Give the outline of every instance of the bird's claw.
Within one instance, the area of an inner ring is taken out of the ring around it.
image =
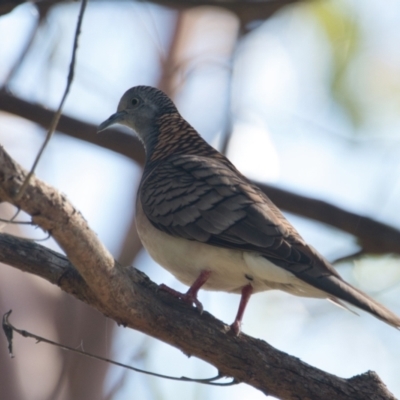
[[[191,293],[190,290],[186,293],[182,293],[171,288],[164,284],[159,285],[159,289],[163,290],[169,293],[173,296],[182,300],[183,301],[192,305],[194,304],[201,314],[202,314],[204,309],[202,303],[198,300],[196,296]]]
[[[241,331],[241,325],[240,321],[236,320],[230,325],[230,329],[234,334],[235,336],[239,336],[239,335]]]

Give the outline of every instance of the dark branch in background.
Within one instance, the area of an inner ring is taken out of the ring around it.
[[[391,253],[400,254],[400,231],[394,228],[367,217],[350,212],[326,202],[299,195],[270,185],[257,183],[270,198],[281,208],[287,211],[327,224],[356,236],[364,253],[372,253],[376,254]],[[134,136],[112,129],[96,136],[96,126],[65,116],[61,116],[58,127],[58,131],[70,136],[116,152],[129,158],[141,165],[144,163],[144,155],[142,147],[138,140]],[[0,110],[25,118],[46,128],[54,113],[38,105],[13,96],[5,91],[0,91]]]
[[[241,21],[242,27],[255,20],[264,20],[268,18],[279,9],[289,4],[302,1],[300,0],[153,0],[152,2],[179,10],[191,7],[206,6],[216,6],[227,9],[236,14]],[[27,0],[0,0],[0,15],[6,14],[12,11],[18,5],[28,2]],[[53,5],[71,2],[72,1],[58,0],[36,0],[32,2],[39,5]]]
[[[233,13],[239,18],[242,32],[246,32],[250,23],[254,21],[266,20],[283,7],[289,4],[303,1],[301,0],[152,0],[152,2],[180,10],[190,7],[207,6],[215,6],[227,9]]]
[[[119,131],[115,129],[108,129],[107,132],[97,134],[97,126],[63,115],[61,115],[57,128],[57,131],[80,140],[97,145],[103,148],[108,149],[125,156],[141,164],[144,164],[144,153],[139,141],[134,136]],[[0,110],[10,113],[36,123],[46,129],[49,125],[54,114],[54,110],[48,110],[40,105],[31,103],[25,100],[18,98],[3,90],[0,93]]]
[[[280,207],[290,212],[324,223],[356,236],[359,244],[362,248],[364,253],[378,254],[391,253],[400,254],[400,232],[399,230],[385,224],[364,216],[350,212],[324,201],[296,194],[268,185],[256,182],[260,187],[271,199],[275,203]]]

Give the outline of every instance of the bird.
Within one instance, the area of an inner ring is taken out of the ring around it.
[[[146,157],[136,202],[136,221],[138,234],[143,245],[153,259],[189,288],[186,293],[181,293],[161,284],[162,289],[204,311],[197,293],[202,289],[241,294],[239,307],[234,321],[228,329],[236,335],[240,334],[243,315],[252,294],[268,290],[281,290],[297,296],[326,299],[346,308],[350,304],[373,315],[391,326],[400,329],[400,318],[369,296],[345,281],[328,261],[316,250],[306,242],[262,190],[241,174],[229,160],[205,141],[199,134],[180,114],[172,100],[162,91],[150,86],[136,86],[126,91],[120,99],[116,112],[99,125],[98,133],[115,124],[124,125],[132,129],[144,146]]]

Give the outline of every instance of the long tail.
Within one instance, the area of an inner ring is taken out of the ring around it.
[[[319,288],[324,288],[325,291],[334,297],[328,297],[334,302],[342,305],[339,300],[345,301],[373,315],[388,324],[400,330],[400,317],[399,317],[388,309],[361,291],[346,282],[339,277],[333,275],[321,278],[322,284]]]

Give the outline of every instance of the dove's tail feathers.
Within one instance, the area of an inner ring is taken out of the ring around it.
[[[352,313],[358,316],[359,316],[359,314],[348,306],[347,304],[335,297],[328,297],[328,299],[327,300],[334,304],[336,306]]]
[[[331,276],[322,278],[325,291],[330,294],[329,299],[340,306],[347,308],[340,300],[344,301],[361,309],[373,315],[388,324],[400,330],[400,317],[395,314],[385,307],[361,291],[336,276]]]

